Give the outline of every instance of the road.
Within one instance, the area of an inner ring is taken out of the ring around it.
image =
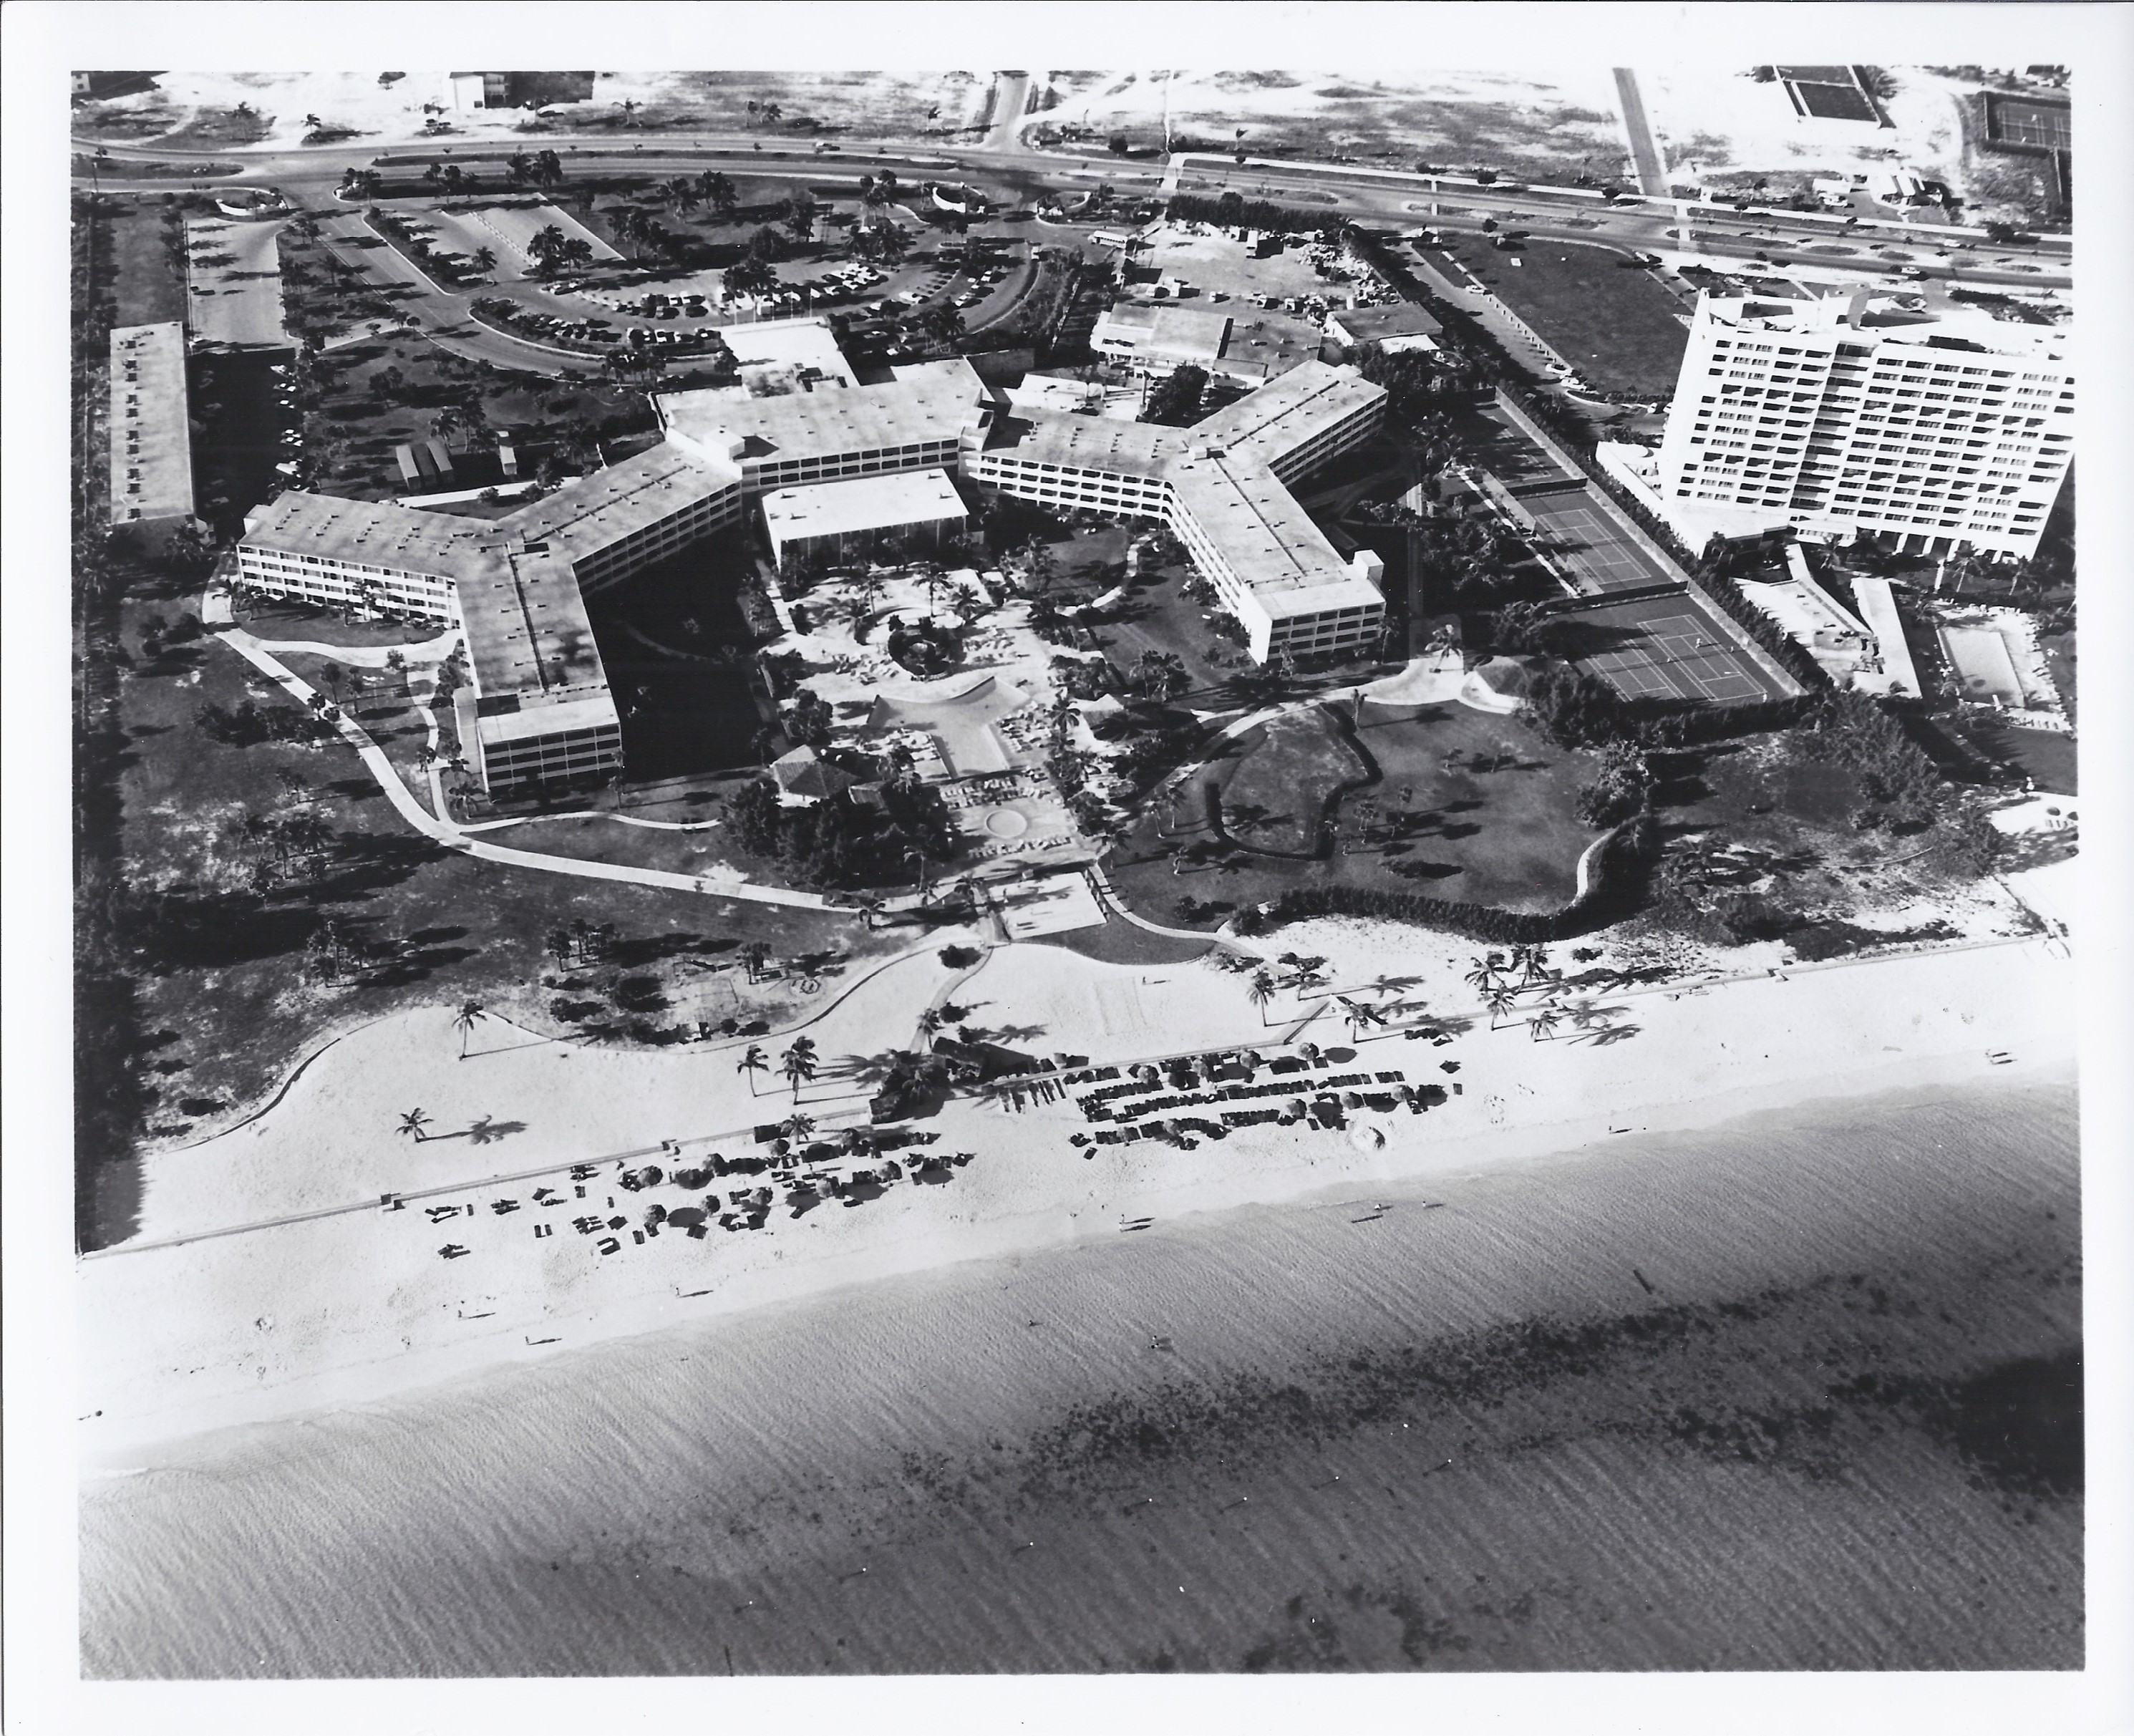
[[[1012,155],[1021,153],[1020,128],[1028,105],[1031,90],[1031,77],[1025,72],[1002,72],[995,74],[995,103],[991,128],[979,148],[990,154]]]
[[[1637,84],[1635,72],[1630,69],[1618,67],[1613,72],[1639,190],[1647,197],[1666,197],[1669,190],[1662,157],[1655,144]]]

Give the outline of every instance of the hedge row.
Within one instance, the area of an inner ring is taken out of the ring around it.
[[[1284,206],[1263,200],[1225,203],[1222,200],[1180,193],[1174,195],[1166,209],[1166,218],[1247,227],[1253,229],[1314,234],[1340,225],[1343,220],[1332,209],[1316,210]]]
[[[1747,599],[1733,579],[1716,571],[1708,570],[1698,576],[1697,585],[1797,680],[1809,689],[1826,689],[1832,684],[1827,673],[1808,651]]]
[[[1600,848],[1587,892],[1554,912],[1518,912],[1442,899],[1423,893],[1336,885],[1292,889],[1277,898],[1268,917],[1277,923],[1330,915],[1370,916],[1412,923],[1494,944],[1540,944],[1567,939],[1603,928],[1634,913],[1659,848],[1658,825],[1648,810],[1620,825]]]

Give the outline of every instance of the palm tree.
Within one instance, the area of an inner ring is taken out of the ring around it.
[[[483,1005],[478,1001],[468,1000],[461,1003],[453,1019],[453,1026],[460,1032],[461,1045],[459,1058],[466,1058],[468,1039],[476,1024],[487,1016]]]
[[[816,1123],[814,1119],[804,1112],[796,1112],[780,1125],[780,1135],[797,1146],[815,1131]]]
[[[791,1083],[795,1101],[801,1085],[812,1080],[817,1073],[818,1063],[814,1053],[814,1044],[811,1039],[803,1036],[794,1039],[781,1057],[780,1068]]]
[[[1497,1029],[1503,1016],[1516,1005],[1516,993],[1506,984],[1499,982],[1487,991],[1485,997],[1485,1005],[1490,1015],[1491,1030]]]
[[[1533,1015],[1528,1023],[1529,1033],[1533,1040],[1538,1041],[1552,1034],[1561,1020],[1562,1014],[1552,1005],[1544,1005]]]
[[[1470,959],[1470,966],[1462,980],[1483,994],[1487,994],[1497,981],[1497,972],[1494,966],[1484,958]]]
[[[496,264],[496,257],[493,250],[485,246],[478,249],[473,256],[473,262],[477,270],[485,273],[494,271]]]
[[[417,1143],[422,1143],[427,1136],[423,1131],[432,1120],[420,1107],[403,1113],[396,1131],[402,1136],[412,1136]]]
[[[1529,985],[1548,976],[1547,955],[1545,948],[1533,945],[1524,949],[1523,986]]]
[[[767,1070],[769,1063],[764,1051],[760,1046],[751,1045],[736,1063],[736,1071],[748,1074],[751,1097],[757,1094],[752,1077],[755,1073]]]
[[[770,948],[761,941],[751,941],[743,948],[741,955],[747,972],[749,982],[752,983],[758,978],[770,955]]]

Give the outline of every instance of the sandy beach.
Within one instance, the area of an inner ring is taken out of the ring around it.
[[[307,1418],[168,1445],[84,1490],[82,1667],[89,1678],[1218,1671],[2072,1668],[2083,1661],[2078,1188],[2072,1081],[2038,1064],[2029,1075],[1800,1102],[1688,1133],[1634,1135],[1552,1159],[1489,1162],[1160,1222],[1148,1231],[960,1263],[687,1324]]]
[[[729,1155],[754,1149],[731,1132],[790,1112],[791,1092],[737,1069],[730,1049],[643,1053],[564,1048],[489,1022],[473,1032],[464,1062],[444,1010],[414,1013],[355,1032],[315,1058],[256,1121],[152,1166],[140,1238],[80,1264],[82,1451],[93,1472],[152,1464],[155,1444],[466,1379],[485,1369],[572,1358],[589,1348],[906,1273],[1120,1237],[1121,1225],[1504,1169],[1630,1136],[1683,1130],[1808,1100],[2055,1075],[2072,1063],[2074,967],[2059,943],[2033,939],[1608,996],[1628,1037],[1604,1043],[1475,1023],[1447,1047],[1380,1038],[1353,1044],[1325,1016],[1306,1029],[1349,1068],[1389,1068],[1461,1091],[1426,1114],[1364,1117],[1383,1133],[1375,1150],[1335,1132],[1257,1126],[1190,1150],[1149,1145],[1077,1150],[1068,1136],[1089,1124],[1065,1101],[1020,1112],[954,1100],[932,1123],[939,1150],[977,1154],[940,1186],[900,1184],[857,1207],[829,1201],[796,1218],[780,1207],[762,1230],[693,1239],[669,1232],[601,1256],[568,1219],[641,1220],[649,1194],[619,1192],[614,1161],[574,1184],[568,1165],[716,1134]],[[1105,1061],[1228,1044],[1276,1049],[1288,1007],[1253,1008],[1237,979],[1193,963],[1155,969],[1100,965],[1055,947],[1001,948],[954,991],[975,1019],[1041,1053],[1060,1049]],[[916,1010],[957,981],[929,952],[884,969],[811,1026],[826,1065],[799,1101],[825,1126],[864,1114],[847,1059],[909,1043]],[[1441,1019],[1476,1011],[1456,974],[1468,949],[1444,943],[1378,995],[1386,1003],[1425,1001]],[[1376,952],[1364,925],[1320,923],[1285,931],[1284,942],[1326,955],[1352,986]],[[395,1135],[401,1112],[420,1103],[439,1136],[420,1142]],[[380,1194],[442,1189],[395,1213],[378,1209]],[[322,1213],[231,1234],[210,1232],[303,1213]],[[544,1185],[564,1197],[545,1213],[530,1195]],[[426,1207],[462,1208],[433,1223]]]

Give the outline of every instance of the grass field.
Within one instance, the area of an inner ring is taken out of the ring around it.
[[[138,661],[121,698],[128,745],[120,764],[123,850],[147,1070],[160,1096],[148,1116],[152,1138],[196,1138],[236,1112],[331,1028],[413,1004],[478,998],[491,1010],[540,1029],[659,1030],[668,991],[629,977],[688,976],[680,959],[729,953],[746,938],[761,938],[780,955],[876,947],[854,919],[501,867],[442,850],[404,829],[356,758],[340,744],[227,745],[209,738],[196,719],[203,704],[295,707],[227,648],[209,639],[176,648],[152,663],[137,659],[143,605],[129,604],[127,643]],[[247,884],[242,818],[301,799],[332,834],[325,870],[316,881],[256,894]],[[548,933],[575,919],[615,924],[624,945],[610,967],[591,973],[577,1022],[559,1024],[542,976],[555,968],[543,950]],[[308,981],[303,968],[307,942],[330,919],[366,953],[366,966],[337,984]],[[364,701],[365,726],[389,732],[413,725],[404,706]],[[562,839],[526,839],[543,849]]]
[[[452,358],[417,334],[393,332],[321,356],[316,364],[321,386],[318,405],[306,419],[304,449],[327,459],[317,486],[336,495],[374,499],[398,496],[405,489],[392,458],[395,444],[432,436],[437,415],[448,408],[464,413],[471,399],[479,400],[484,421],[492,427],[534,430],[537,441],[582,425],[607,426],[611,440],[627,427],[649,435],[654,423],[644,393],[603,382],[574,379],[543,382]],[[382,396],[374,383],[388,369],[398,370],[401,381]]]
[[[1603,390],[1637,392],[1663,398],[1672,393],[1687,346],[1687,329],[1676,316],[1674,302],[1644,272],[1624,263],[1628,256],[1609,248],[1540,239],[1516,252],[1497,250],[1481,236],[1446,236],[1454,255],[1595,386]]]
[[[1575,793],[1592,775],[1590,756],[1551,748],[1514,721],[1457,706],[1385,708],[1366,703],[1349,755],[1367,755],[1377,775],[1341,800],[1332,853],[1319,857],[1258,855],[1255,847],[1290,848],[1279,839],[1303,837],[1311,848],[1309,808],[1327,793],[1305,776],[1306,758],[1289,739],[1278,761],[1243,786],[1289,801],[1286,814],[1266,800],[1244,830],[1232,829],[1244,847],[1226,850],[1206,832],[1195,778],[1177,805],[1178,832],[1168,831],[1168,807],[1154,803],[1107,866],[1119,892],[1146,915],[1173,925],[1212,928],[1238,907],[1272,898],[1288,887],[1331,884],[1430,892],[1449,899],[1514,909],[1553,909],[1575,895],[1576,858],[1595,836],[1572,813]],[[1236,772],[1219,766],[1214,775],[1229,779],[1225,809],[1235,807]],[[1255,745],[1249,737],[1238,747],[1241,770]]]
[[[1221,783],[1225,828],[1257,854],[1306,855],[1316,846],[1324,820],[1348,788],[1368,779],[1367,768],[1325,711],[1315,708],[1276,719],[1240,741],[1240,755],[1214,770]]]
[[[1262,155],[1341,156],[1487,165],[1521,178],[1560,178],[1585,170],[1601,178],[1628,172],[1605,68],[1593,68],[1562,83],[1515,72],[1435,70],[1427,74],[1182,71],[1172,75],[1079,72],[1050,75],[1057,98],[1045,119],[1088,125],[1100,134],[1123,130],[1135,146],[1158,142],[1167,122],[1172,139],[1228,151],[1234,142]]]

